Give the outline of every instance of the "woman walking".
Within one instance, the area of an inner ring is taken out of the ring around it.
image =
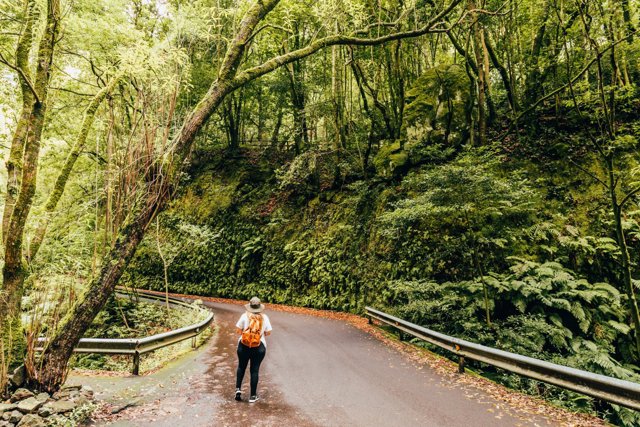
[[[259,378],[259,371],[260,365],[266,354],[266,336],[270,335],[272,328],[268,316],[263,313],[265,307],[257,297],[253,297],[248,304],[245,305],[246,311],[240,318],[236,325],[236,331],[240,336],[237,349],[238,361],[236,384],[235,400],[241,401],[241,388],[244,376],[247,366],[250,361],[250,386],[251,390],[249,403],[253,403],[260,399],[257,394],[257,386]]]

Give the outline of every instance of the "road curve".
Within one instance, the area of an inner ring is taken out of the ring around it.
[[[267,355],[262,365],[259,392],[263,400],[254,405],[232,401],[235,364],[211,365],[209,375],[223,383],[225,405],[215,419],[217,425],[373,426],[489,426],[545,425],[547,420],[537,419],[533,420],[478,390],[466,390],[443,383],[443,379],[427,366],[417,366],[404,355],[386,345],[376,338],[342,321],[278,311],[268,311],[274,331],[268,342]],[[220,328],[217,340],[210,351],[215,357],[223,354],[233,357],[237,340],[232,327],[243,311],[241,306],[218,303],[206,303],[216,313],[216,321]],[[244,390],[246,397],[248,384],[246,378]]]
[[[427,365],[419,365],[373,336],[343,321],[288,312],[267,310],[273,326],[273,335],[268,338],[267,354],[262,366],[259,390],[261,400],[254,404],[248,404],[248,371],[243,388],[245,400],[237,403],[233,398],[235,377],[237,337],[234,332],[234,325],[244,309],[241,305],[205,302],[214,311],[217,330],[213,338],[201,349],[188,355],[157,372],[141,377],[107,378],[71,377],[71,381],[92,385],[98,397],[116,406],[121,402],[136,401],[135,407],[124,410],[116,420],[98,421],[96,425],[123,426],[301,426],[531,426],[554,425],[552,421],[522,413],[473,386],[452,385]]]

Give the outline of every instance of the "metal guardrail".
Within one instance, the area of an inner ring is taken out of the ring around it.
[[[465,358],[481,362],[534,379],[627,407],[636,410],[640,410],[640,384],[564,366],[496,349],[439,333],[369,307],[365,307],[366,313],[370,320],[375,319],[413,336],[450,351],[459,356],[459,372],[464,372]]]
[[[211,323],[215,315],[209,311],[205,319],[195,324],[163,333],[141,338],[128,339],[82,338],[74,349],[74,352],[81,353],[133,355],[132,375],[139,375],[140,355],[192,338],[192,347],[195,348],[197,335],[204,331]],[[160,303],[166,303],[165,295],[139,290],[134,293],[121,289],[117,289],[115,294],[122,295],[135,296],[140,299]],[[177,298],[168,297],[169,306],[189,308],[193,310],[193,306]],[[42,337],[38,341],[37,351],[42,351],[47,339]]]

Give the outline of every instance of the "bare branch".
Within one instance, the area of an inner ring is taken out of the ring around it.
[[[637,195],[640,191],[640,185],[629,192],[622,200],[618,205],[619,208],[622,208],[633,196]]]
[[[604,181],[598,177],[594,174],[580,166],[577,162],[570,158],[568,158],[569,162],[570,162],[579,170],[587,175],[595,181],[600,184],[606,189],[609,190],[609,185]]]

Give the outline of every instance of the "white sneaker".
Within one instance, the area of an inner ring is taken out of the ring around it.
[[[253,403],[259,400],[259,397],[256,395],[252,395],[254,396],[250,396],[249,403]]]
[[[241,401],[241,389],[239,388],[237,388],[235,394],[235,400],[237,401]]]

